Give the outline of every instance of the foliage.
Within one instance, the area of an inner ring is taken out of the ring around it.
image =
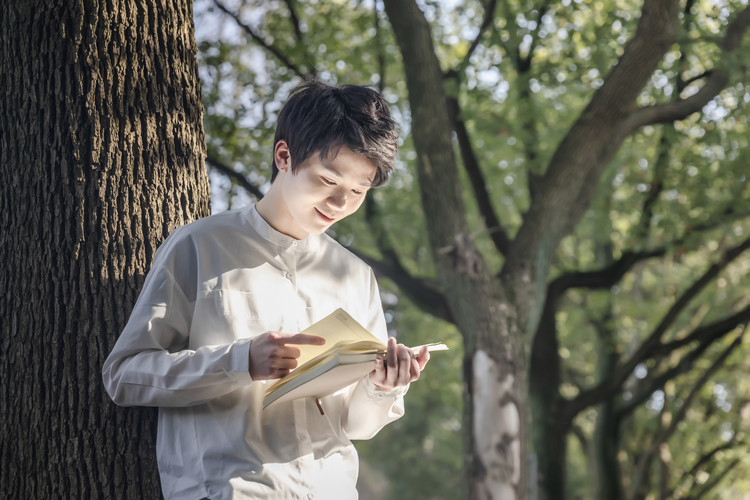
[[[750,388],[737,374],[747,373],[745,331],[750,258],[741,252],[682,305],[680,301],[726,253],[747,239],[750,228],[748,121],[750,100],[747,77],[749,40],[731,55],[720,54],[719,43],[727,25],[748,2],[688,1],[683,6],[678,37],[637,97],[637,106],[657,106],[696,95],[711,71],[728,70],[729,82],[701,111],[680,120],[648,124],[630,135],[603,172],[588,211],[555,251],[550,281],[606,269],[633,254],[640,255],[621,277],[604,286],[576,285],[563,292],[553,316],[562,377],[555,391],[575,409],[568,439],[568,498],[590,498],[602,476],[597,470],[597,429],[605,419],[602,403],[612,404],[619,434],[616,453],[618,484],[627,498],[668,493],[677,497],[725,498],[748,492],[749,466],[736,458],[747,451]],[[310,72],[331,83],[367,83],[381,87],[403,127],[400,159],[389,187],[376,191],[369,207],[335,229],[335,237],[358,252],[391,265],[437,289],[418,188],[408,97],[397,46],[379,2],[332,1],[280,2],[199,0],[195,3],[209,160],[215,181],[222,182],[217,164],[228,165],[262,190],[267,185],[275,115],[290,88]],[[566,134],[611,73],[638,26],[641,3],[623,0],[540,2],[424,2],[419,4],[430,24],[443,71],[458,68],[458,78],[444,78],[446,93],[456,99],[493,208],[511,238],[518,230],[531,203],[535,179],[545,171]],[[462,351],[452,326],[418,312],[425,305],[398,288],[398,278],[383,283],[391,326],[411,344],[446,336],[455,347],[449,355],[434,355],[425,378],[410,390],[407,411],[411,416],[384,430],[376,441],[358,444],[363,460],[381,470],[390,480],[392,498],[456,498],[460,491],[457,469],[461,467],[460,424]],[[467,171],[461,173],[470,233],[489,266],[497,272],[504,265]],[[668,316],[661,349],[639,362],[622,383],[595,404],[579,403],[581,396],[616,374]],[[705,345],[688,335],[729,318],[737,320]],[[470,58],[465,58],[489,8],[496,10]],[[229,205],[246,201],[244,190],[233,184],[228,193]]]

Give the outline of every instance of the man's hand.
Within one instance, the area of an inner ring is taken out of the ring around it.
[[[388,341],[388,347],[385,358],[378,357],[376,360],[376,367],[374,371],[370,373],[370,377],[373,383],[381,390],[390,390],[407,385],[413,381],[418,380],[422,371],[430,358],[427,346],[423,346],[415,357],[411,349],[402,344],[397,344],[395,338],[390,337]]]
[[[253,338],[250,346],[249,361],[249,371],[253,380],[263,380],[280,378],[288,373],[297,366],[297,359],[300,355],[300,350],[294,345],[323,345],[326,340],[322,337],[301,333],[295,334],[271,331]]]

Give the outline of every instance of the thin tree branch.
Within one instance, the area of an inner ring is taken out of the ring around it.
[[[349,250],[370,266],[379,275],[391,279],[407,297],[411,299],[413,303],[425,312],[435,317],[456,324],[446,298],[441,292],[429,285],[423,280],[412,276],[402,270],[366,255],[356,249],[350,247]]]
[[[698,500],[704,498],[707,493],[718,485],[735,467],[741,463],[741,459],[735,459],[727,465],[727,466],[724,470],[717,474],[711,474],[710,480],[703,484],[697,494],[689,497],[686,497],[685,500]]]
[[[474,151],[469,134],[464,122],[460,118],[459,104],[457,96],[446,95],[447,106],[449,115],[453,123],[453,128],[456,133],[463,165],[469,177],[479,211],[495,247],[502,254],[506,253],[509,243],[509,239],[494,209],[488,192],[486,188],[487,184]],[[454,78],[458,86],[458,75],[453,72],[450,76]]]
[[[718,331],[714,336],[702,339],[699,345],[695,347],[692,351],[684,356],[676,365],[653,377],[643,386],[639,390],[625,405],[621,405],[617,409],[618,416],[623,418],[630,414],[642,404],[657,390],[663,387],[669,381],[684,373],[688,372],[696,361],[701,357],[708,347],[725,335],[731,332],[739,323],[736,323],[730,328]],[[728,355],[733,350],[741,339],[743,334],[741,333],[733,343],[731,348],[724,352]],[[723,362],[723,361],[722,357],[717,358]]]
[[[539,42],[538,32],[539,33],[544,15],[549,11],[551,0],[545,0],[539,8],[536,25],[531,34],[532,40],[528,52],[525,57],[522,57],[520,51],[520,44],[516,49],[516,65],[518,73],[524,73],[530,69],[535,49]]]
[[[365,200],[364,212],[366,221],[371,229],[374,240],[386,264],[393,268],[394,272],[404,274],[409,274],[402,264],[399,256],[388,233],[383,226],[378,205],[372,196],[367,196]]]
[[[590,271],[578,271],[563,274],[552,280],[548,287],[548,294],[560,294],[569,289],[574,288],[605,289],[609,288],[621,280],[624,275],[636,264],[644,260],[665,255],[668,247],[662,247],[642,252],[628,251],[624,252],[620,258],[602,269]]]
[[[382,37],[380,22],[380,16],[378,10],[378,1],[376,0],[374,3],[373,7],[375,35],[374,40],[375,40],[377,57],[379,79],[378,84],[378,89],[382,94],[385,88],[386,64],[385,54]]]
[[[672,436],[684,418],[688,410],[698,393],[715,372],[721,367],[728,357],[741,343],[742,335],[739,335],[698,379],[693,385],[687,396],[676,412],[673,412],[672,418],[668,426],[660,431],[650,442],[649,446],[639,458],[636,468],[634,483],[641,484],[647,473],[648,466],[658,447]],[[670,377],[661,381],[663,384],[667,380],[687,371],[710,343],[704,343],[678,364],[675,370],[667,370],[672,373]]]
[[[290,16],[290,20],[293,27],[295,33],[295,37],[298,42],[303,42],[303,37],[300,24],[299,19],[296,14],[295,4],[295,0],[284,0],[287,6]]]
[[[627,119],[626,128],[630,133],[645,125],[681,120],[698,111],[721,91],[729,82],[729,75],[727,70],[720,66],[705,73],[706,81],[702,88],[695,94],[687,98],[664,104],[646,107],[640,109],[632,113]],[[719,44],[724,57],[739,48],[745,33],[750,25],[750,5],[737,15],[728,25],[725,35]]]
[[[710,324],[695,329],[688,335],[683,338],[665,344],[661,344],[653,350],[652,357],[664,357],[672,352],[693,342],[697,342],[712,341],[719,338],[726,333],[741,324],[750,321],[750,306],[748,306],[732,315]]]
[[[371,195],[365,199],[365,218],[372,231],[374,239],[383,259],[379,261],[360,252],[355,249],[350,248],[350,250],[371,266],[377,274],[387,277],[396,283],[403,292],[422,310],[434,316],[449,322],[453,322],[447,300],[440,291],[429,285],[422,279],[412,276],[404,267],[388,233],[382,225],[377,204]]]
[[[252,183],[243,175],[209,154],[206,158],[206,162],[211,166],[224,174],[248,191],[253,196],[259,201],[264,196],[260,189]]]
[[[717,215],[715,219],[686,229],[684,236],[663,246],[644,251],[625,251],[618,260],[603,268],[596,270],[567,272],[552,280],[548,286],[548,294],[560,294],[571,288],[581,288],[598,289],[609,288],[615,284],[636,264],[644,260],[665,255],[670,248],[677,248],[682,246],[697,233],[714,229],[734,220],[740,220],[750,216],[750,213],[740,213],[736,211],[734,206],[729,206]]]
[[[672,326],[677,317],[687,306],[717,275],[750,246],[750,237],[738,245],[724,252],[719,261],[710,266],[703,275],[696,280],[675,302],[649,336],[645,339],[637,350],[616,372],[613,376],[594,387],[581,393],[569,402],[570,418],[586,408],[600,402],[616,393],[627,379],[638,364],[653,356],[655,351],[659,349],[661,338],[668,328]]]
[[[695,474],[700,470],[702,466],[710,461],[716,454],[734,447],[738,444],[735,440],[736,433],[729,441],[713,448],[701,456],[690,469],[687,473],[683,474],[680,482],[677,483],[671,492],[670,498],[675,498],[674,493],[678,486],[684,482],[688,478],[694,478]]]
[[[477,35],[472,42],[466,54],[456,70],[459,73],[463,73],[464,69],[470,64],[470,59],[474,52],[478,46],[481,39],[488,28],[491,27],[494,19],[494,14],[497,4],[497,0],[490,0],[485,7],[484,16]]]
[[[314,61],[308,49],[308,45],[305,43],[299,19],[296,13],[296,0],[284,0],[290,15],[290,20],[294,30],[296,41],[297,39],[298,45],[302,46],[307,64],[311,69],[311,75],[315,75],[317,71]]]
[[[643,203],[640,220],[635,230],[636,234],[636,241],[646,241],[651,225],[655,206],[664,187],[664,177],[668,167],[671,144],[667,137],[671,130],[664,129],[660,137],[657,157],[655,161],[653,177],[648,194]]]
[[[238,14],[233,12],[228,8],[219,0],[213,0],[215,5],[221,10],[232,18],[253,40],[279,60],[280,62],[294,73],[301,78],[305,78],[309,75],[299,68],[287,58],[284,54],[271,44],[267,42],[248,25],[241,20]]]

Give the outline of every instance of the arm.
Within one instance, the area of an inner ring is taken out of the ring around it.
[[[321,344],[325,340],[315,336],[277,332],[268,332],[258,335],[246,332],[244,337],[228,343],[225,339],[234,335],[217,337],[217,341],[191,348],[190,338],[197,295],[201,286],[197,276],[200,263],[192,238],[178,229],[160,248],[128,323],[103,367],[103,378],[108,392],[116,404],[127,406],[193,406],[221,396],[259,380],[279,378],[296,366],[299,350],[294,344]]]
[[[190,239],[182,236],[181,230],[177,230],[165,242],[159,250],[126,326],[103,366],[103,380],[108,393],[116,404],[126,406],[191,406],[230,392],[252,381],[249,372],[249,353],[250,339],[238,340],[228,345],[210,346],[188,349],[189,335],[195,303],[198,257]]]

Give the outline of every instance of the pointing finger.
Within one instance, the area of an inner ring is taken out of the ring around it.
[[[301,333],[288,337],[279,339],[279,343],[285,344],[308,345],[322,345],[326,343],[325,338],[319,336]]]

